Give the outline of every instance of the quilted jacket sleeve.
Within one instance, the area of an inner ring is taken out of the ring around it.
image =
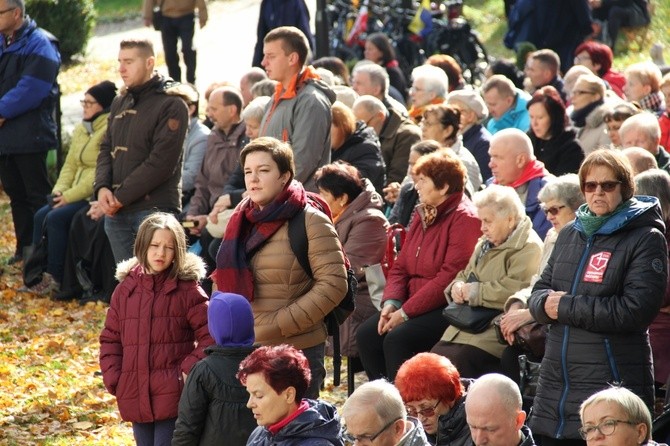
[[[299,333],[321,321],[328,313],[334,309],[345,296],[347,289],[347,275],[344,265],[344,258],[336,231],[325,215],[315,211],[307,211],[305,215],[305,222],[308,239],[308,256],[314,279],[311,288],[305,293],[280,310],[277,316],[277,322],[284,336],[289,336]]]

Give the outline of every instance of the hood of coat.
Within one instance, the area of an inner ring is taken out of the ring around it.
[[[343,446],[340,434],[341,426],[337,412],[335,407],[329,403],[316,400],[307,400],[309,408],[295,419],[282,428],[273,438],[274,442],[279,443],[284,440],[304,438],[307,443],[309,438],[312,442],[316,439],[323,439],[337,446]]]
[[[458,442],[458,444],[464,444],[471,436],[469,427],[466,420],[465,407],[465,397],[464,395],[456,401],[451,409],[445,414],[441,415],[438,419],[438,430],[434,439],[437,444],[452,444]]]
[[[379,194],[375,190],[369,179],[365,178],[364,181],[365,185],[365,189],[350,203],[347,206],[340,216],[339,216],[337,221],[340,222],[345,220],[356,213],[368,209],[377,209],[381,211],[383,204],[383,200]]]
[[[351,147],[365,143],[375,146],[376,150],[380,152],[379,145],[379,141],[373,128],[368,126],[363,121],[357,121],[355,130],[344,142],[341,147],[337,149],[337,152],[342,152]]]
[[[205,277],[206,273],[206,267],[204,261],[198,256],[187,251],[184,261],[184,266],[178,274],[178,279],[184,281],[199,281]],[[137,258],[133,256],[133,258],[120,262],[117,266],[115,278],[120,282],[130,275],[139,277],[145,275],[142,267],[141,267]]]
[[[407,421],[412,424],[412,428],[405,434],[397,445],[398,446],[424,446],[430,444],[419,420],[411,417],[407,417]]]
[[[594,128],[598,127],[604,123],[604,118],[610,107],[607,103],[603,103],[603,104],[595,108],[592,112],[588,114],[585,120],[585,128]]]
[[[335,91],[323,81],[319,79],[308,79],[304,82],[304,86],[312,86],[317,89],[322,91],[329,100],[331,104],[334,104],[337,99],[337,95]],[[301,88],[299,85],[298,90]]]
[[[648,226],[655,228],[665,234],[666,229],[658,199],[650,196],[634,196],[631,200],[631,205],[627,208],[612,216],[595,234],[600,235],[608,235],[623,230],[629,230],[641,227]],[[583,233],[584,231],[582,223],[578,218],[574,223],[576,229]]]
[[[539,245],[541,248],[543,241],[535,232],[533,228],[531,219],[526,214],[524,216],[506,240],[499,245],[491,248],[491,251],[496,250],[504,250],[508,249],[519,250],[523,248],[528,242],[534,239]],[[485,236],[482,236],[479,240],[477,245],[475,248],[475,252],[477,252],[487,240]]]

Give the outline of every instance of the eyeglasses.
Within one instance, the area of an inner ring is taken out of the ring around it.
[[[4,14],[12,11],[18,8],[14,7],[11,7],[13,8],[10,8],[0,11],[0,15],[4,15]]]
[[[588,425],[580,427],[578,430],[582,438],[587,441],[590,441],[594,439],[596,435],[596,431],[605,436],[611,436],[615,431],[616,427],[618,423],[622,423],[632,425],[638,424],[632,421],[612,419],[608,419],[603,421],[597,425]]]
[[[573,90],[571,94],[572,96],[587,95],[587,94],[590,95],[596,94],[594,92],[583,90]]]
[[[574,63],[577,64],[578,64],[583,61],[591,60],[592,59],[588,56],[587,56],[579,57],[581,56],[576,56],[574,59]]]
[[[92,101],[84,99],[82,99],[81,101],[80,99],[80,104],[85,107],[89,107],[93,105],[97,104],[97,101]]]
[[[341,433],[344,440],[347,444],[354,444],[358,442],[360,444],[371,444],[377,438],[385,431],[397,421],[402,419],[402,417],[398,417],[387,424],[379,431],[373,435],[366,435],[356,436],[352,435],[345,430]]]
[[[420,125],[420,126],[424,127],[428,127],[440,125],[440,123],[438,122],[430,122],[426,119],[425,118],[421,120]]]
[[[555,216],[560,212],[560,210],[566,207],[565,205],[560,205],[562,206],[554,206],[547,208],[546,208],[542,206],[542,210],[543,210],[545,214]]]
[[[419,410],[418,411],[413,408],[406,406],[407,413],[411,416],[416,418],[420,415],[424,418],[428,418],[435,415],[435,410],[442,400],[438,400],[436,404],[432,407]]]
[[[621,181],[606,181],[602,182],[590,181],[584,183],[584,191],[591,193],[596,191],[598,186],[600,186],[603,192],[611,192],[616,189],[617,185],[621,184]]]

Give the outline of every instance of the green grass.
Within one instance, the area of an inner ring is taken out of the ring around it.
[[[95,0],[95,6],[98,16],[98,21],[105,22],[123,19],[140,15],[142,7],[142,0]]]

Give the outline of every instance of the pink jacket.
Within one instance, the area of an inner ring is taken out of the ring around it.
[[[197,281],[205,275],[204,261],[193,254],[187,254],[184,267],[177,279],[170,279],[163,274],[153,275],[144,273],[136,258],[120,263],[117,269],[117,278],[120,283],[115,289],[100,338],[100,364],[105,386],[110,393],[116,396],[122,418],[127,421],[146,423],[177,417],[178,405],[183,385],[182,373],[188,374],[197,361],[205,357],[204,348],[215,343],[209,333],[207,323],[207,297]]]

